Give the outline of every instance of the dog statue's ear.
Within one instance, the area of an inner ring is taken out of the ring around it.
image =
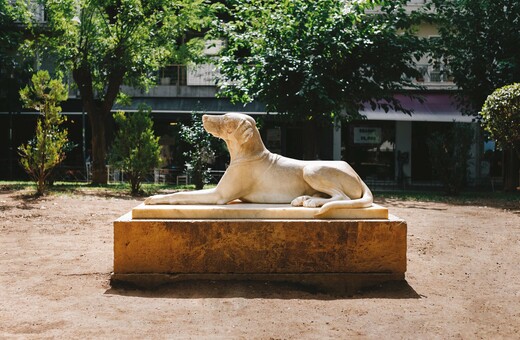
[[[243,120],[239,125],[236,130],[235,134],[235,138],[242,144],[246,143],[252,136],[253,138],[253,126],[249,121]]]

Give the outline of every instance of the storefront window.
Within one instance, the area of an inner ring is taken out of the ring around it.
[[[395,122],[382,122],[372,121],[370,122],[355,122],[348,125],[345,143],[345,148],[343,157],[358,173],[362,178],[370,180],[395,180]]]

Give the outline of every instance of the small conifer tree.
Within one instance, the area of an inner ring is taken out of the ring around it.
[[[36,183],[38,196],[43,195],[45,192],[47,181],[54,168],[62,162],[65,158],[65,153],[68,143],[67,134],[67,130],[59,127],[66,120],[65,116],[61,115],[61,108],[58,103],[66,100],[68,95],[65,87],[61,79],[52,79],[47,71],[41,70],[32,76],[31,84],[20,90],[20,95],[25,107],[35,109],[40,112],[40,116],[37,122],[35,137],[19,147],[20,162],[23,168]]]
[[[138,112],[125,114],[125,112],[119,111],[114,114],[114,118],[118,128],[109,156],[109,163],[113,166],[123,170],[128,177],[131,185],[131,194],[135,195],[139,193],[141,186],[146,174],[161,164],[159,138],[154,135],[153,126],[153,122],[150,116],[151,109],[144,104],[139,107]]]

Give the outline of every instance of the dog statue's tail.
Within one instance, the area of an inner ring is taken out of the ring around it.
[[[373,202],[373,194],[365,183],[361,180],[363,190],[363,194],[361,198],[349,200],[341,200],[329,202],[323,205],[320,209],[315,215],[315,217],[319,217],[331,210],[336,209],[345,209],[366,208],[371,206]]]

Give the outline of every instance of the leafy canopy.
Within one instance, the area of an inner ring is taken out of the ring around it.
[[[184,44],[183,40],[187,32],[203,29],[210,21],[210,8],[201,0],[154,0],[150,1],[130,0],[41,0],[46,9],[48,21],[36,40],[28,43],[28,47],[38,48],[40,53],[49,54],[56,58],[59,68],[72,70],[87,69],[93,86],[93,94],[102,100],[115,73],[124,76],[124,84],[147,88],[154,83],[155,72],[166,63],[187,61],[194,57],[196,50],[200,50],[202,45],[196,38]]]
[[[15,66],[16,61],[13,56],[23,38],[23,32],[22,27],[29,24],[29,14],[27,4],[22,1],[0,0],[0,65],[4,70]]]
[[[520,31],[518,27],[520,20],[520,2],[508,0],[433,0],[431,5],[436,9],[435,19],[439,26],[440,39],[437,53],[449,56],[449,67],[455,82],[460,89],[459,98],[465,106],[467,113],[476,115],[482,106],[488,95],[496,89],[508,84],[520,81],[520,55],[517,50],[520,43]]]
[[[413,56],[419,57],[422,53],[423,43],[413,32],[416,16],[407,14],[402,5],[407,1],[367,1],[307,0],[282,1],[274,0],[234,0],[229,6],[228,19],[221,21],[214,33],[227,41],[219,65],[222,75],[220,80],[221,96],[229,96],[233,101],[247,102],[258,100],[266,104],[268,111],[288,114],[294,117],[319,117],[336,118],[344,111],[348,115],[357,116],[365,101],[376,107],[403,109],[398,101],[393,98],[393,94],[405,86],[414,86],[411,79],[417,74]]]
[[[31,63],[25,62],[19,52],[19,47],[24,41],[25,28],[30,24],[30,17],[27,2],[20,0],[0,0],[0,110],[15,111],[20,110],[21,103],[14,98],[18,96],[20,87],[25,86],[30,79],[32,72]]]

